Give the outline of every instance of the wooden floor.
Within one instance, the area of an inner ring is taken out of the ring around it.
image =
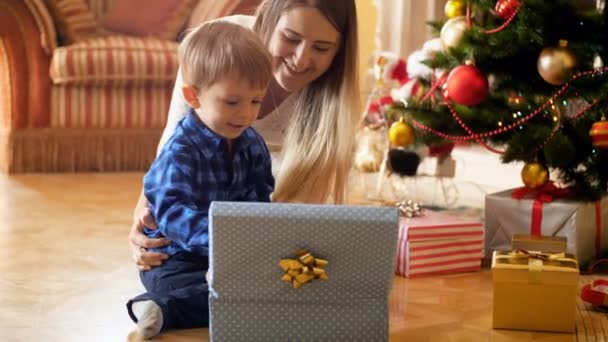
[[[131,261],[126,239],[133,205],[139,192],[142,174],[81,174],[77,175],[44,175],[0,176],[0,322],[0,341],[125,341],[133,338],[130,334],[134,327],[125,310],[126,300],[142,291],[134,265]],[[604,341],[602,337],[594,337],[593,326],[586,331],[580,327],[578,334],[550,334],[491,330],[491,311],[492,291],[490,274],[487,270],[482,272],[410,280],[396,276],[390,303],[390,341]],[[158,341],[199,341],[208,339],[206,328],[160,335]],[[583,304],[581,310],[588,310]]]

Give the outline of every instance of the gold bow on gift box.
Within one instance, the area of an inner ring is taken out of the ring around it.
[[[417,203],[411,200],[405,200],[398,202],[395,204],[399,209],[401,217],[402,216],[409,218],[421,216],[423,215],[423,208]]]
[[[550,253],[530,252],[519,249],[509,252],[503,252],[497,255],[497,262],[500,263],[522,265],[528,265],[533,270],[532,268],[547,266],[578,268],[578,264],[576,260],[565,253]]]
[[[303,249],[296,251],[297,259],[282,259],[278,265],[285,271],[285,273],[280,280],[291,282],[294,288],[298,288],[302,285],[312,281],[313,279],[327,280],[328,278],[325,268],[329,261],[313,257],[311,253]]]
[[[559,269],[565,271],[578,272],[578,263],[573,256],[565,253],[550,253],[530,252],[523,250],[516,250],[509,252],[497,252],[495,261],[497,267],[506,268],[517,268],[526,267],[528,270],[529,281],[532,283],[540,283],[542,278],[543,269],[551,270],[555,270]]]

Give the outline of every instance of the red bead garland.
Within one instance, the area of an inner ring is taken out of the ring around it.
[[[434,134],[444,139],[454,141],[467,141],[474,140],[491,151],[497,153],[503,153],[484,143],[481,139],[490,137],[513,130],[540,114],[543,110],[553,102],[569,88],[570,83],[566,83],[550,98],[542,105],[534,111],[528,115],[507,126],[487,132],[481,133],[474,133],[462,120],[451,104],[447,102],[449,110],[454,118],[465,131],[467,131],[468,135],[450,135],[436,130],[412,118],[410,122],[418,128],[430,133]],[[575,80],[581,77],[594,76],[608,71],[608,66],[578,73],[571,78]],[[571,120],[577,119],[598,103],[597,99],[572,117]],[[552,132],[548,138],[538,149],[544,147],[555,135],[563,125],[560,122]]]
[[[503,30],[513,21],[517,14],[519,10],[518,6],[514,11],[503,24],[493,29],[480,31],[486,34],[493,34],[499,32]]]
[[[501,31],[505,29],[514,19],[519,11],[521,5],[518,0],[511,0],[517,2],[517,4],[507,12],[504,12],[504,17],[500,15],[498,16],[506,20],[504,23],[496,28],[487,30],[481,30],[480,32],[487,34],[493,34]],[[467,23],[470,28],[472,25],[472,15],[471,6],[469,2],[467,2],[467,9],[466,13]],[[498,2],[496,7],[498,8]]]
[[[539,151],[543,149],[546,144],[553,139],[559,130],[563,127],[563,123],[561,122],[553,128],[548,138],[539,146],[535,149],[533,154],[531,155],[536,155]],[[591,103],[571,117],[571,118],[568,119],[572,121],[581,117],[600,101],[596,99]]]

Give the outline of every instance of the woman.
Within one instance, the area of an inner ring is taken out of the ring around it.
[[[290,202],[323,203],[328,202],[341,203],[345,201],[346,183],[354,148],[354,132],[359,113],[358,107],[357,44],[356,12],[354,0],[331,1],[325,0],[264,0],[258,8],[255,18],[240,16],[225,19],[250,27],[259,34],[271,53],[273,61],[273,80],[262,104],[260,119],[255,126],[270,146],[282,144],[282,162],[277,175],[273,201]],[[153,336],[161,329],[202,327],[208,325],[207,286],[202,281],[183,293],[178,289],[171,289],[164,303],[132,300],[128,306],[131,314],[141,322],[142,318],[146,321],[144,329],[153,329],[147,336]],[[141,270],[150,270],[167,258],[166,254],[147,252],[146,248],[165,246],[169,242],[163,239],[147,239],[143,233],[143,226],[156,227],[146,208],[146,201],[142,194],[135,211],[135,221],[130,232],[130,243],[133,250],[133,257]],[[159,150],[172,134],[177,123],[187,111],[185,101],[181,96],[182,80],[178,72],[167,124],[159,145]],[[183,327],[172,317],[162,317],[168,312],[199,313],[186,320],[193,323]],[[168,326],[166,321],[176,321]]]
[[[282,145],[282,160],[272,201],[283,202],[323,203],[330,201],[337,203],[345,203],[346,181],[351,165],[355,128],[359,115],[357,21],[354,0],[340,1],[312,0],[264,0],[259,6],[255,17],[239,16],[225,18],[250,27],[260,34],[273,56],[273,81],[262,105],[260,118],[254,127],[262,134],[269,146]],[[169,243],[164,239],[149,239],[143,233],[143,225],[155,228],[156,224],[147,212],[145,197],[141,194],[134,212],[134,222],[129,237],[134,260],[142,271],[162,263],[168,257],[162,253],[147,252],[146,248],[160,247]],[[178,72],[169,112],[169,117],[158,148],[160,150],[186,111],[186,104],[181,95],[181,76]]]

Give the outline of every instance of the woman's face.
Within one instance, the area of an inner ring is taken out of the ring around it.
[[[286,11],[279,20],[270,40],[269,49],[273,59],[273,75],[275,79],[282,88],[290,92],[299,90],[323,74],[330,66],[339,48],[340,34],[324,16],[320,11],[313,7],[299,6]]]

